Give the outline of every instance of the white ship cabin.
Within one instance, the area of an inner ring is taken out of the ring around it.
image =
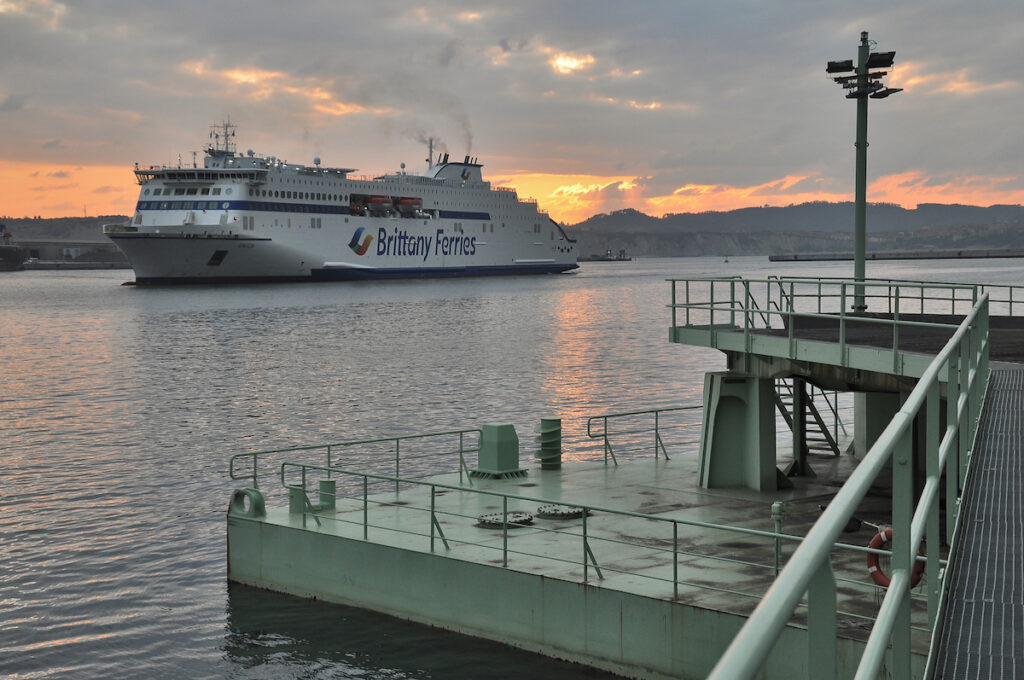
[[[321,167],[318,157],[312,166],[291,164],[276,158],[256,155],[251,149],[244,155],[235,152],[232,127],[226,126],[207,149],[203,167],[170,167],[135,168],[135,176],[142,187],[131,227],[172,228],[180,224],[187,232],[191,226],[216,233],[230,233],[292,227],[322,229],[324,219],[340,221],[338,216],[382,218],[447,219],[460,220],[455,229],[462,230],[461,220],[479,224],[484,233],[507,227],[538,233],[552,225],[533,200],[520,200],[513,188],[493,187],[483,177],[478,159],[467,156],[462,162],[450,161],[447,153],[431,159],[425,175],[406,174],[405,170],[376,177],[352,176],[356,169]]]

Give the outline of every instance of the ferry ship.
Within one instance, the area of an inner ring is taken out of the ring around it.
[[[376,177],[353,176],[355,169],[322,167],[317,157],[312,166],[289,163],[271,156],[238,153],[234,144],[235,126],[227,121],[213,130],[202,166],[134,168],[141,189],[133,217],[128,224],[104,225],[104,233],[124,252],[133,267],[137,284],[328,280],[559,273],[578,268],[576,242],[533,201],[520,199],[514,189],[493,186],[482,178],[482,165],[468,155],[460,163],[429,151],[427,172],[423,175],[398,172]]]

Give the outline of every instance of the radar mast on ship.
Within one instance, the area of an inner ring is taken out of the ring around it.
[[[225,121],[218,125],[211,126],[210,138],[214,140],[207,149],[207,153],[212,156],[234,156],[236,151],[236,147],[233,140],[237,126],[230,121],[230,116]]]

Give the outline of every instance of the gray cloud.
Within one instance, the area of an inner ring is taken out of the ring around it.
[[[21,110],[28,98],[26,94],[8,94],[0,103],[0,112],[11,112]]]
[[[1024,20],[1014,0],[956,6],[915,0],[895,6],[736,2],[700,3],[654,2],[643,7],[609,0],[486,2],[433,1],[419,6],[388,0],[363,5],[317,2],[299,8],[268,5],[242,13],[238,4],[112,0],[5,14],[0,26],[0,61],[4,66],[0,160],[35,160],[41,148],[69,164],[128,165],[173,162],[201,147],[210,124],[230,114],[239,124],[239,146],[282,157],[384,171],[424,156],[418,144],[431,135],[454,155],[479,154],[492,173],[542,172],[649,177],[642,185],[644,195],[663,195],[686,183],[758,186],[789,176],[807,176],[824,185],[851,192],[855,109],[823,72],[826,60],[854,57],[860,30],[869,30],[881,50],[897,50],[894,78],[914,79],[899,96],[871,103],[869,173],[1009,177],[1008,189],[1024,191],[1020,162],[1024,148],[1018,113],[1024,104],[1024,84],[1016,66]],[[593,58],[591,65],[565,75],[549,63],[559,54]]]

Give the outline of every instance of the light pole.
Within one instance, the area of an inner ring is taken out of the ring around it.
[[[829,61],[825,72],[847,91],[847,99],[857,99],[856,168],[854,275],[855,285],[853,310],[866,311],[863,282],[865,277],[866,237],[865,231],[866,215],[866,175],[867,139],[867,98],[881,99],[902,90],[902,88],[890,88],[882,84],[881,79],[887,75],[886,71],[871,70],[893,67],[895,52],[871,53],[868,33],[864,30],[859,44],[857,66],[853,66],[853,60]],[[849,73],[853,75],[836,75]]]

